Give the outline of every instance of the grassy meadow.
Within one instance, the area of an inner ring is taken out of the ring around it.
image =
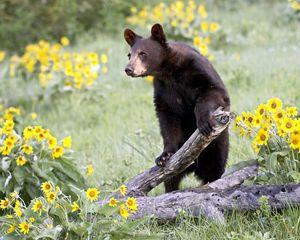
[[[39,99],[33,94],[36,90],[33,84],[14,78],[6,79],[1,77],[0,93],[2,102],[9,106],[19,106],[26,112],[36,112],[38,116],[37,121],[40,125],[47,127],[57,136],[72,136],[73,146],[79,168],[84,169],[87,164],[92,164],[95,172],[89,181],[104,192],[115,189],[130,178],[153,165],[155,157],[162,152],[162,142],[152,100],[153,91],[152,83],[142,78],[134,79],[127,77],[124,71],[129,47],[123,38],[123,28],[116,34],[99,33],[95,38],[84,34],[71,49],[100,52],[105,52],[108,57],[108,73],[100,77],[99,82],[89,91],[77,91],[57,94]],[[236,7],[234,1],[224,7],[220,4],[210,4],[208,0],[206,7],[211,17],[218,22],[227,36],[227,40],[215,50],[215,58],[213,64],[228,88],[231,99],[231,110],[239,115],[243,111],[252,110],[272,97],[281,98],[284,103],[300,107],[300,26],[298,21],[285,21],[285,12],[287,1],[256,1],[252,4],[241,2]],[[250,213],[231,213],[227,215],[226,225],[222,226],[205,219],[198,220],[182,217],[173,222],[163,224],[152,220],[137,228],[139,232],[156,234],[158,239],[300,239],[300,209],[289,208],[279,213],[269,213],[261,211]],[[239,137],[232,124],[230,132],[230,154],[227,166],[255,157],[250,140]],[[181,188],[195,187],[200,184],[191,174],[182,183]],[[163,193],[163,187],[159,186],[149,194],[156,195]],[[140,29],[141,35],[150,34]],[[1,71],[4,74],[5,62]]]

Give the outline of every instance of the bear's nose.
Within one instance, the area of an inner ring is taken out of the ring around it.
[[[126,66],[125,71],[128,76],[132,76],[133,74],[133,69],[131,67],[127,67]]]

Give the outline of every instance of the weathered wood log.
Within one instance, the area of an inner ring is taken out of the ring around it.
[[[213,113],[212,117],[214,117],[216,121],[216,125],[213,130],[209,136],[205,136],[198,132],[198,128],[181,148],[167,161],[165,167],[161,167],[155,166],[136,176],[130,180],[125,184],[127,188],[127,195],[134,196],[144,196],[152,189],[161,183],[170,178],[180,173],[186,169],[200,154],[221,132],[225,130],[233,117],[233,113],[222,111],[220,107]],[[117,192],[108,197],[121,197],[121,195]]]
[[[211,218],[218,222],[223,223],[225,222],[223,212],[225,211],[238,210],[253,210],[259,208],[261,204],[260,200],[262,196],[267,196],[269,206],[276,209],[281,209],[290,206],[300,206],[300,184],[290,184],[286,185],[260,185],[238,186],[222,190],[207,188],[192,189],[168,193],[155,197],[141,197],[137,198],[139,208],[135,215],[131,215],[131,219],[138,219],[148,216],[152,216],[159,219],[168,220],[174,219],[183,211],[195,217],[204,216]]]

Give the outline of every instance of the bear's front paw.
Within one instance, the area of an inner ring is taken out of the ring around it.
[[[202,135],[207,136],[213,131],[213,127],[216,125],[211,121],[200,121],[202,122],[198,122],[198,127],[199,131]]]
[[[165,166],[166,163],[174,153],[164,152],[158,157],[157,157],[155,161],[156,165],[161,167]]]

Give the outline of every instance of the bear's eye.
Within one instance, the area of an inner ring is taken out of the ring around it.
[[[131,58],[131,54],[129,52],[128,55],[127,55],[129,59]]]
[[[145,52],[141,51],[140,53],[139,51],[139,56],[144,57],[147,55]]]

